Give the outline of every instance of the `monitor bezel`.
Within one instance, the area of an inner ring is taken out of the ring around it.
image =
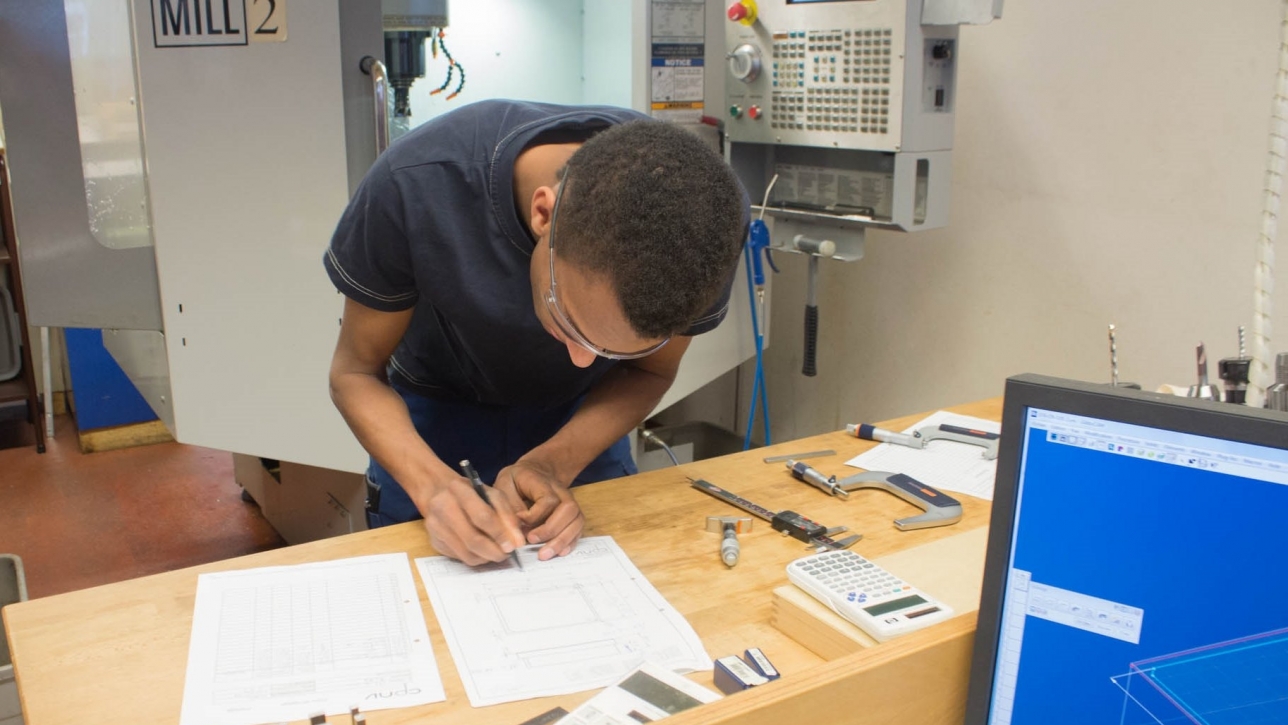
[[[1036,408],[1288,450],[1288,413],[1078,381],[1033,374],[1009,377],[1005,385],[1000,444],[980,601],[972,655],[964,725],[987,725],[991,707],[1005,582],[1011,556],[1012,534],[1015,521],[1016,491],[1027,409]]]

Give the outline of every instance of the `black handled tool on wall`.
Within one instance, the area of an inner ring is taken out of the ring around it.
[[[820,257],[832,257],[836,251],[836,243],[829,240],[814,240],[798,234],[792,241],[796,249],[809,255],[809,265],[804,327],[804,347],[802,375],[813,377],[817,375],[816,359],[819,316],[818,312],[817,291],[818,266]]]

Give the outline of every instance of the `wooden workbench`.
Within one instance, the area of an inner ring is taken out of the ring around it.
[[[853,549],[871,559],[987,525],[990,503],[962,495],[964,519],[954,527],[898,532],[890,521],[917,510],[881,491],[856,491],[844,502],[792,479],[782,463],[765,464],[765,456],[832,448],[838,455],[809,461],[826,474],[849,472],[843,461],[875,445],[837,432],[574,489],[587,521],[585,536],[611,535],[664,597],[688,619],[714,659],[760,646],[784,675],[781,680],[668,719],[676,725],[724,723],[865,722],[961,723],[976,613],[970,612],[934,626],[828,662],[778,631],[770,622],[772,591],[786,583],[785,565],[808,553],[799,541],[783,537],[759,520],[751,533],[740,536],[742,555],[738,566],[728,570],[718,558],[717,536],[704,531],[706,515],[733,514],[735,509],[690,487],[687,476],[701,477],[773,509],[791,509],[829,525],[846,525],[865,536]],[[403,551],[413,558],[435,554],[419,521],[320,541],[12,605],[3,612],[27,725],[126,720],[137,723],[175,723],[179,719],[198,574],[209,572],[308,562]],[[516,724],[558,705],[570,710],[594,692],[509,703],[478,710],[471,708],[419,576],[416,581],[448,701],[415,708],[368,712],[372,725],[419,722]],[[953,411],[999,421],[1001,399],[948,408]],[[887,421],[883,427],[901,430],[921,415]],[[710,671],[690,676],[712,688]]]

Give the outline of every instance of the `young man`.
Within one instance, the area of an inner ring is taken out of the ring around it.
[[[346,297],[341,329],[329,376],[332,399],[370,456],[368,518],[373,527],[422,517],[436,550],[471,565],[502,560],[518,546],[541,543],[540,560],[571,552],[584,523],[569,486],[635,473],[626,434],[648,415],[670,385],[691,337],[714,328],[723,318],[746,227],[746,198],[728,166],[694,134],[625,109],[488,101],[460,108],[412,131],[376,160],[340,221],[323,263],[333,282]],[[456,466],[467,458],[494,487],[489,493],[495,511],[476,494]]]

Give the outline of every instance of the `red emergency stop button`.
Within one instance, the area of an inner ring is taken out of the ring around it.
[[[755,120],[761,119],[762,113],[762,109],[758,106],[754,105],[749,107],[747,111],[747,115],[750,119]]]
[[[750,26],[755,22],[757,13],[756,4],[755,0],[735,0],[727,6],[727,16],[730,21],[737,22]]]

